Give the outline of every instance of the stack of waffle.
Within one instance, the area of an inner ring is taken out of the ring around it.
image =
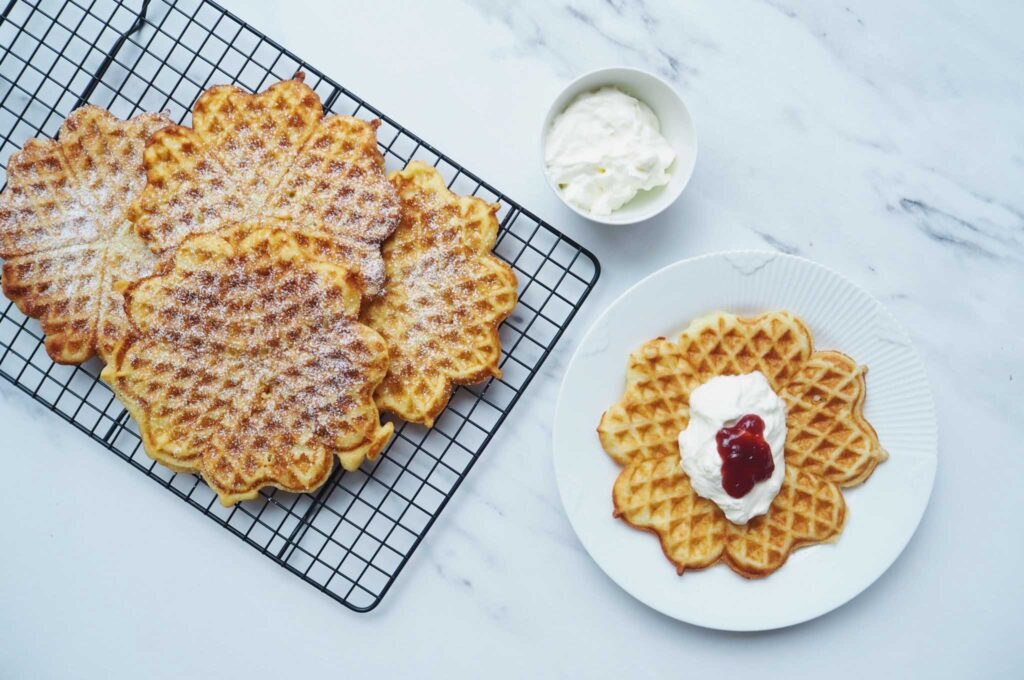
[[[147,453],[172,469],[200,473],[226,506],[255,496],[264,485],[298,492],[314,490],[329,477],[335,456],[348,471],[381,454],[394,428],[380,422],[380,409],[429,427],[447,403],[453,387],[500,375],[498,327],[516,305],[517,280],[508,265],[491,254],[497,234],[496,205],[452,194],[435,168],[415,162],[388,178],[375,134],[380,122],[324,114],[321,100],[299,75],[255,95],[231,86],[214,86],[195,101],[191,127],[175,126],[162,114],[143,114],[126,121],[87,105],[68,116],[57,140],[32,140],[10,160],[7,189],[0,195],[0,248],[4,292],[26,315],[40,319],[49,356],[59,363],[79,363],[96,354],[107,363],[102,375],[138,422]]]

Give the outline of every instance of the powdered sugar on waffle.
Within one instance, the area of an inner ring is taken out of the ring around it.
[[[147,113],[123,122],[104,110],[88,105],[73,112],[63,124],[58,141],[32,140],[11,159],[7,189],[0,198],[0,256],[5,257],[5,289],[23,311],[39,318],[48,337],[47,348],[55,360],[72,363],[83,361],[97,351],[104,356],[124,333],[126,320],[120,306],[109,302],[114,280],[127,273],[142,275],[152,270],[153,256],[136,246],[137,236],[123,229],[125,208],[145,181],[142,169],[142,149],[149,134],[171,122],[165,116]],[[114,263],[107,255],[115,249]]]
[[[314,411],[324,406],[328,387],[335,395],[353,393],[360,377],[359,336],[353,329],[357,321],[340,306],[336,290],[307,268],[281,264],[259,255],[215,260],[194,271],[164,275],[142,284],[141,302],[130,306],[129,313],[146,335],[168,345],[196,351],[206,364],[213,357],[229,354],[241,360],[241,369],[265,389],[271,386]],[[216,361],[207,367],[212,374],[223,375]]]
[[[406,419],[430,425],[448,400],[453,384],[469,384],[500,374],[501,343],[497,327],[516,305],[516,279],[510,267],[491,254],[498,227],[493,207],[478,198],[459,197],[450,192],[437,169],[417,161],[392,176],[402,201],[403,219],[394,236],[385,245],[384,253],[389,280],[384,295],[370,303],[363,318],[388,339],[391,362],[389,373],[377,392],[378,405]]]
[[[367,296],[377,295],[385,284],[379,244],[395,229],[400,215],[397,195],[384,174],[384,162],[376,143],[377,123],[346,116],[324,116],[317,93],[299,80],[283,81],[256,96],[232,87],[215,87],[203,94],[195,105],[192,128],[175,127],[155,137],[145,160],[151,181],[132,209],[138,233],[158,252],[174,249],[190,234],[214,232],[237,222],[255,221],[334,242],[335,248],[320,253],[333,261],[361,274]]]
[[[356,456],[348,465],[359,465],[359,455],[374,455],[392,431],[381,426],[371,393],[387,371],[387,348],[382,338],[357,320],[358,295],[338,267],[328,271],[305,257],[296,242],[282,232],[246,226],[230,235],[231,242],[242,246],[224,248],[226,241],[216,235],[188,240],[158,274],[128,289],[129,315],[140,330],[116,367],[106,373],[118,395],[144,413],[145,427],[159,429],[161,440],[172,443],[165,452],[151,452],[159,459],[179,467],[199,470],[228,503],[266,484],[307,490],[323,482],[333,454]]]
[[[455,330],[469,300],[468,295],[460,298],[456,285],[466,277],[470,263],[457,232],[448,225],[440,223],[436,212],[420,227],[437,239],[426,254],[414,264],[404,275],[402,283],[408,298],[407,313],[411,319],[406,336],[407,346],[412,348],[418,357],[432,361],[442,360],[449,348],[443,347],[443,339]]]

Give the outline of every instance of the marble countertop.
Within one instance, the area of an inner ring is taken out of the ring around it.
[[[1024,349],[1024,192],[1024,6],[1005,0],[980,6],[955,0],[827,3],[806,0],[493,2],[482,0],[263,3],[223,0],[225,5],[593,250],[603,263],[603,275],[587,305],[382,604],[367,616],[351,613],[264,558],[13,389],[0,383],[0,443],[12,480],[1,495],[0,662],[4,677],[205,677],[261,673],[269,677],[413,677],[443,672],[447,677],[694,677],[723,672],[761,677],[775,669],[786,677],[991,676],[1024,666],[1020,510],[1024,500]],[[578,543],[560,506],[551,461],[551,416],[560,379],[582,333],[608,303],[644,275],[681,258],[729,248],[765,248],[803,255],[838,270],[878,297],[907,328],[927,363],[940,423],[940,465],[929,511],[902,558],[864,595],[821,619],[765,635],[724,634],[677,623],[637,603],[604,576]],[[551,194],[540,173],[538,139],[543,112],[562,84],[582,71],[618,63],[650,69],[675,83],[696,119],[701,149],[694,177],[680,202],[650,223],[632,228],[601,228],[576,217]]]

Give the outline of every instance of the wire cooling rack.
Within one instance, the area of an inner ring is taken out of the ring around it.
[[[500,205],[501,230],[495,252],[513,265],[519,280],[520,305],[501,328],[503,377],[478,386],[458,389],[433,429],[397,422],[395,438],[381,458],[347,474],[339,466],[318,493],[301,495],[266,489],[258,499],[225,509],[198,476],[174,473],[150,460],[142,448],[137,427],[98,376],[102,365],[95,359],[81,366],[59,366],[48,360],[39,326],[6,301],[0,321],[0,375],[277,563],[353,610],[368,611],[379,603],[538,370],[596,282],[600,266],[591,254],[373,107],[212,2],[198,0],[130,2],[123,0],[10,0],[0,14],[0,167],[5,168],[11,154],[30,137],[55,136],[64,117],[85,102],[105,107],[123,118],[141,111],[166,111],[187,125],[194,100],[211,84],[236,83],[255,92],[302,69],[330,112],[382,118],[378,137],[390,171],[416,158],[436,165],[457,193],[474,194]]]

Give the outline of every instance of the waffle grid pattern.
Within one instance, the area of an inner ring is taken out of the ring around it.
[[[390,172],[418,159],[438,168],[454,192],[498,203],[501,228],[495,253],[512,265],[519,280],[519,306],[501,328],[503,378],[456,391],[432,429],[396,422],[396,436],[381,459],[345,474],[339,467],[318,493],[298,495],[267,489],[256,499],[225,509],[198,476],[174,473],[151,460],[143,451],[135,423],[98,377],[103,364],[94,359],[81,366],[57,366],[47,356],[38,322],[25,317],[10,302],[0,299],[0,375],[275,562],[354,611],[368,611],[379,603],[535,374],[596,283],[600,266],[591,254],[377,110],[215,4],[202,0],[8,0],[0,0],[0,168],[29,137],[54,137],[64,118],[82,103],[95,103],[124,119],[139,112],[168,110],[175,121],[189,125],[191,104],[210,84],[235,83],[255,92],[302,69],[330,112],[383,119],[377,135]]]
[[[835,351],[814,351],[813,335],[802,320],[785,311],[745,318],[718,311],[690,322],[676,343],[659,337],[632,353],[624,397],[605,412],[598,429],[604,449],[624,467],[612,489],[616,515],[637,528],[652,530],[659,536],[664,552],[682,574],[686,569],[707,567],[721,557],[734,571],[748,578],[767,576],[783,566],[792,551],[803,546],[837,539],[845,523],[846,507],[840,487],[861,484],[887,455],[863,414],[864,370],[852,358]],[[788,405],[785,478],[767,513],[741,525],[731,524],[711,502],[697,496],[679,462],[679,450],[675,435],[687,424],[690,390],[714,376],[741,374],[759,370]]]

